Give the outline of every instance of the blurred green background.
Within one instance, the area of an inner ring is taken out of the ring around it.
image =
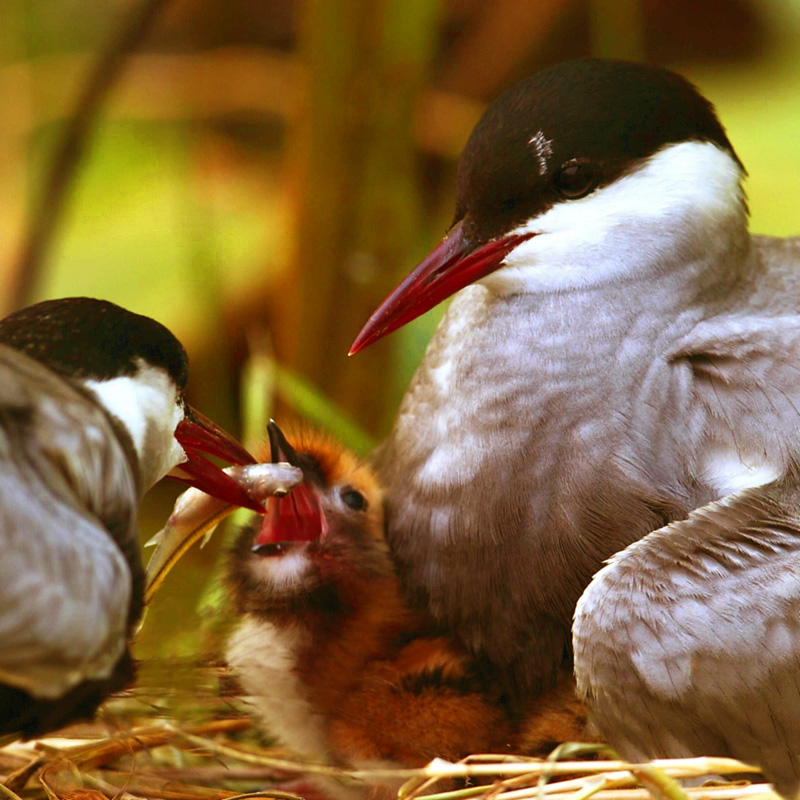
[[[508,86],[536,70],[565,58],[595,55],[654,61],[685,74],[713,101],[750,176],[747,185],[754,231],[782,235],[799,232],[800,0],[258,0],[150,0],[153,21],[121,63],[121,70],[79,138],[81,157],[68,159],[72,179],[57,212],[53,236],[34,262],[25,256],[31,236],[40,235],[51,167],[79,97],[98,70],[97,61],[144,4],[139,0],[3,0],[0,4],[0,273],[4,311],[48,297],[83,294],[107,298],[165,322],[185,344],[192,360],[190,401],[231,430],[242,434],[242,408],[308,416],[332,428],[362,452],[384,433],[442,310],[435,311],[351,360],[345,354],[361,325],[396,281],[439,240],[451,221],[455,160],[482,108]],[[221,545],[218,537],[208,549],[191,553],[170,577],[151,611],[140,641],[139,655],[169,655],[214,647],[213,624],[207,637],[194,609],[219,602],[204,587]],[[178,488],[161,487],[149,498],[142,521],[143,539],[160,528]],[[243,433],[252,447],[262,423],[251,413],[251,428]],[[252,353],[249,382],[242,392],[242,374]]]

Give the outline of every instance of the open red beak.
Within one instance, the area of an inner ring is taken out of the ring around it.
[[[188,406],[185,417],[177,426],[175,436],[187,455],[187,460],[173,469],[169,476],[229,503],[248,508],[263,514],[266,508],[251,498],[242,486],[213,463],[205,459],[201,454],[206,453],[220,458],[230,463],[239,465],[256,463],[256,459],[229,434],[206,416]]]
[[[253,550],[257,552],[262,546],[299,542],[309,542],[318,539],[326,534],[328,527],[316,491],[305,481],[292,489],[283,497],[273,496],[268,499],[266,515],[261,529],[254,543]],[[284,461],[294,466],[303,467],[297,454],[274,421],[270,421],[268,427],[271,449],[271,458],[273,462]]]
[[[459,290],[498,269],[509,252],[534,234],[515,234],[493,240],[477,247],[465,236],[461,221],[454,225],[443,240],[388,296],[372,315],[355,340],[349,351],[349,356],[355,354],[370,344],[410,322]]]

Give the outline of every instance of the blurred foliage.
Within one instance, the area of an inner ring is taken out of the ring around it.
[[[191,401],[234,431],[242,429],[241,407],[248,409],[247,440],[257,440],[267,414],[297,413],[329,428],[362,453],[387,430],[400,398],[443,311],[439,308],[352,360],[344,355],[358,328],[396,281],[439,240],[451,221],[455,158],[485,103],[524,75],[563,58],[598,55],[654,60],[684,73],[714,102],[750,175],[747,185],[754,230],[781,235],[798,232],[798,175],[794,147],[800,136],[800,1],[782,0],[475,0],[171,0],[112,88],[76,169],[58,234],[34,281],[37,299],[78,293],[105,297],[163,320],[185,343],[192,359]],[[26,214],[34,207],[71,110],[97,59],[137,0],[6,0],[0,4],[0,279],[8,299],[26,229]],[[157,600],[142,637],[143,653],[201,647],[203,634],[182,617],[196,602],[221,543],[215,539],[205,551],[190,554]],[[147,503],[142,523],[145,539],[161,525],[177,489],[159,486]],[[238,380],[256,330],[274,342],[274,354],[254,356],[243,393]]]

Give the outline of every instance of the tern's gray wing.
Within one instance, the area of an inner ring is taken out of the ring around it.
[[[687,365],[693,375],[692,388],[697,405],[704,410],[705,428],[695,443],[696,462],[691,465],[693,474],[721,497],[739,489],[766,483],[785,473],[789,463],[800,460],[800,239],[786,240],[753,237],[753,273],[724,300],[726,306],[714,315],[713,299],[707,304],[712,313],[676,342],[669,357],[673,365]]]
[[[56,698],[83,679],[106,679],[124,651],[131,616],[132,574],[141,582],[141,569],[135,544],[136,480],[131,462],[108,417],[96,403],[49,370],[16,351],[0,346],[0,538],[3,554],[0,564],[0,682],[16,686],[39,698]],[[135,556],[131,566],[122,549]]]
[[[724,755],[760,766],[782,795],[794,795],[800,785],[800,495],[795,474],[765,487],[745,490],[692,512],[689,518],[657,530],[618,554],[596,576],[578,603],[573,631],[576,676],[580,693],[588,699],[596,724],[622,756],[636,760],[659,756]]]

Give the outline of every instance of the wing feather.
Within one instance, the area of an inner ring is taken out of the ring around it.
[[[110,420],[98,405],[60,377],[18,352],[0,345],[0,534],[4,553],[0,563],[0,680],[40,698],[55,698],[84,679],[106,679],[125,649],[127,632],[131,623],[134,581],[141,581],[135,523],[138,494],[132,462]]]
[[[652,533],[613,557],[594,579],[578,603],[574,627],[575,667],[580,694],[588,698],[598,725],[621,754],[629,758],[676,757],[702,754],[731,756],[760,766],[781,792],[795,794],[800,784],[800,505],[796,475],[792,471],[784,480],[735,494],[697,510],[687,518]]]

